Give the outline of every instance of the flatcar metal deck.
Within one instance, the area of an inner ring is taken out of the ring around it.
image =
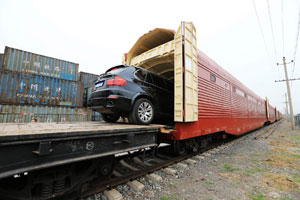
[[[157,140],[157,134],[161,125],[153,125],[147,126],[123,124],[112,124],[100,122],[92,122],[88,123],[40,123],[18,124],[0,124],[0,179],[14,175],[64,164],[116,154],[137,149],[156,146]]]

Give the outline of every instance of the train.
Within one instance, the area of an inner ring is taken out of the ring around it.
[[[282,115],[277,108],[270,105],[268,99],[262,99],[214,61],[197,48],[196,30],[192,22],[182,22],[177,31],[166,29],[157,28],[141,36],[127,54],[126,52],[123,57],[123,64],[138,66],[154,72],[174,82],[174,88],[175,92],[174,99],[174,118],[175,124],[174,131],[167,131],[166,134],[161,134],[162,141],[175,144],[175,149],[183,154],[189,149],[197,149],[199,145],[199,139],[203,144],[207,139],[211,140],[210,136],[217,133],[225,138],[228,134],[237,136],[282,119]]]
[[[86,122],[80,123],[50,123],[0,124],[0,198],[21,199],[48,199],[60,196],[72,191],[83,191],[86,183],[100,176],[108,176],[112,171],[116,154],[131,151],[157,147],[161,143],[169,143],[177,154],[183,155],[190,151],[196,151],[200,148],[204,147],[215,138],[224,139],[229,136],[239,136],[251,131],[280,120],[283,116],[276,107],[271,106],[268,99],[262,99],[207,56],[197,48],[196,30],[192,22],[182,22],[177,31],[167,29],[157,28],[141,36],[128,52],[124,54],[122,60],[123,64],[141,67],[146,69],[166,78],[174,83],[174,98],[169,100],[174,102],[174,122],[172,126],[158,125],[137,125],[125,123]]]

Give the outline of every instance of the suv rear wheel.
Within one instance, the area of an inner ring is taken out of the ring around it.
[[[129,117],[129,121],[132,123],[141,124],[145,124],[143,125],[149,124],[153,121],[154,115],[154,106],[148,99],[142,98],[140,99],[139,99],[135,102],[131,113]]]
[[[101,114],[104,121],[114,123],[112,122],[116,122],[120,117],[119,115],[107,114]]]

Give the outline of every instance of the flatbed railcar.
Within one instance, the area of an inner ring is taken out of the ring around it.
[[[0,199],[5,199],[9,198],[18,199],[46,199],[58,196],[81,186],[81,184],[99,176],[106,176],[111,172],[114,161],[114,155],[119,153],[153,147],[157,145],[157,135],[158,131],[161,126],[157,125],[144,126],[124,124],[112,124],[101,122],[88,122],[84,123],[44,123],[10,124],[0,124]]]

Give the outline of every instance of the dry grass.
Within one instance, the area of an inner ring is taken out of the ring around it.
[[[299,158],[292,156],[283,156],[274,154],[270,156],[266,159],[266,161],[267,163],[273,165],[271,166],[282,167],[288,167],[296,169],[299,169],[299,164],[298,166],[297,162],[299,159]]]
[[[289,142],[284,141],[280,141],[274,140],[276,141],[272,141],[268,143],[272,146],[278,147],[279,146],[297,147],[299,145]]]
[[[225,178],[232,180],[240,180],[244,177],[240,174],[238,173],[219,173],[219,175]]]
[[[294,143],[287,142],[283,142],[282,145],[290,147],[297,147],[300,146]]]
[[[292,154],[292,152],[284,148],[280,147],[275,147],[272,151],[283,153],[288,154]]]
[[[274,140],[275,141],[271,141],[268,143],[272,146],[280,146],[280,141]]]
[[[264,182],[270,187],[275,188],[281,191],[297,191],[299,188],[299,184],[293,181],[292,179],[285,175],[279,174],[269,174],[264,178]]]

